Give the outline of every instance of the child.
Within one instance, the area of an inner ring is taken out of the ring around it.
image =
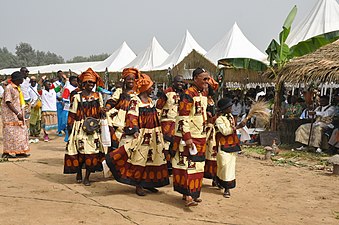
[[[219,187],[226,188],[223,195],[226,199],[230,197],[230,189],[235,188],[236,184],[235,173],[235,169],[237,153],[241,151],[240,146],[240,142],[236,132],[236,130],[244,126],[244,123],[240,123],[237,127],[232,114],[232,100],[228,98],[223,98],[218,101],[217,105],[219,109],[215,123],[216,133],[216,145],[218,153],[217,154],[217,176],[216,180]]]
[[[57,111],[57,107],[56,103],[57,99],[57,95],[56,93],[60,91],[60,87],[58,87],[54,89],[52,88],[54,87],[49,80],[44,80],[43,85],[44,89],[39,91],[40,96],[41,94],[42,108],[42,127],[44,134],[44,141],[47,142],[50,140],[47,132],[51,130],[55,130],[58,128]]]

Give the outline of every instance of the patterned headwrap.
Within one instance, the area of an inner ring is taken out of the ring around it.
[[[134,78],[137,79],[139,78],[141,74],[139,70],[135,68],[125,68],[122,73],[122,78],[125,79],[128,75],[132,74],[136,77]]]
[[[209,76],[208,84],[211,86],[214,91],[216,91],[217,90],[219,86],[218,82],[215,81],[212,76]]]
[[[89,68],[79,76],[79,78],[82,82],[83,83],[87,82],[85,81],[90,81],[95,82],[97,87],[104,87],[104,84],[102,78],[94,71],[90,68]]]
[[[139,93],[141,93],[147,91],[153,84],[153,82],[150,77],[146,74],[141,74],[139,79],[136,82],[137,89]]]

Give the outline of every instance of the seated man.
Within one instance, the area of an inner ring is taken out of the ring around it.
[[[304,145],[308,145],[317,148],[316,153],[322,153],[321,144],[323,130],[327,128],[333,128],[332,121],[333,117],[335,114],[335,108],[329,104],[329,96],[320,96],[320,106],[315,109],[315,111],[309,111],[309,115],[316,115],[316,120],[313,124],[309,123],[301,125],[296,131],[296,137],[295,141],[303,144]],[[301,150],[305,148],[302,146],[296,150]],[[311,130],[312,127],[312,132]]]

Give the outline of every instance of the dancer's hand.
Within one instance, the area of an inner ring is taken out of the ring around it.
[[[186,146],[190,149],[191,148],[193,147],[193,143],[192,139],[189,139],[185,141]]]

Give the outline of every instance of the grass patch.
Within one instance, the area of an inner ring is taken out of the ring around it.
[[[265,155],[266,151],[263,146],[242,146],[242,151],[245,153],[254,153],[262,155]]]

